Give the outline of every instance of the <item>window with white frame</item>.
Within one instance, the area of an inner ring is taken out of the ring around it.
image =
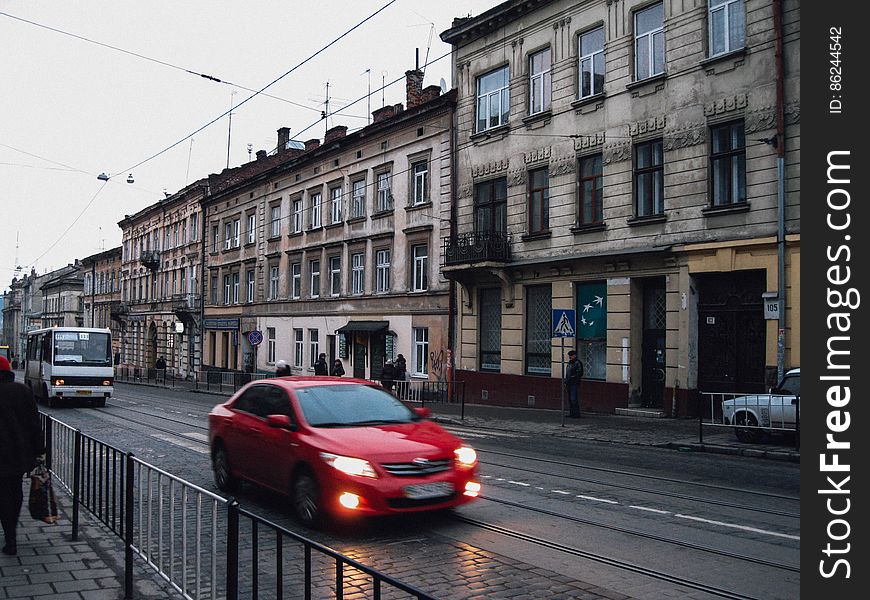
[[[477,78],[477,124],[476,131],[480,132],[507,124],[509,115],[509,67],[506,65]]]
[[[255,296],[255,272],[252,268],[246,271],[246,280],[247,288],[246,301],[249,303],[254,302]]]
[[[713,57],[743,48],[745,43],[745,31],[744,0],[710,0],[708,6],[709,14],[708,18],[709,26],[709,56]]]
[[[320,295],[320,260],[312,260],[309,262],[310,282],[310,298],[318,298]]]
[[[391,189],[391,171],[385,171],[377,174],[377,202],[376,211],[384,211],[391,210],[393,207]]]
[[[291,265],[291,273],[292,277],[291,284],[291,298],[297,299],[301,297],[301,263],[297,262]]]
[[[281,230],[281,209],[280,205],[275,205],[270,208],[270,237],[276,237],[280,236]]]
[[[364,276],[365,270],[364,253],[355,253],[351,255],[352,270],[351,285],[351,293],[355,295],[359,295],[364,293]]]
[[[219,229],[218,225],[212,225],[212,247],[211,251],[214,253],[218,251],[219,237]]]
[[[233,244],[232,244],[234,248],[238,248],[240,245],[240,219],[234,219],[233,224]]]
[[[198,241],[198,213],[194,213],[190,215],[189,226],[189,239],[191,242]]]
[[[529,107],[529,114],[537,114],[550,109],[552,84],[551,65],[551,56],[550,49],[547,48],[529,55],[529,88],[530,92]]]
[[[376,292],[388,292],[390,289],[390,261],[391,261],[389,249],[381,249],[376,251]]]
[[[226,250],[231,248],[233,243],[232,236],[232,222],[226,222],[225,226],[224,249]]]
[[[665,57],[664,32],[663,25],[664,12],[663,3],[659,3],[636,12],[634,16],[635,44],[635,80],[638,81],[664,73]]]
[[[273,300],[278,298],[279,292],[279,265],[271,265],[269,272],[269,298]]]
[[[250,244],[255,242],[256,236],[256,213],[251,213],[247,215],[247,243]]]
[[[231,302],[232,280],[230,275],[228,274],[223,276],[224,290],[224,304],[228,306]]]
[[[267,327],[267,364],[274,364],[276,360],[276,329],[273,327]]]
[[[330,296],[338,296],[341,292],[341,256],[332,256],[328,258],[329,264],[330,292]]]
[[[429,201],[429,177],[428,160],[421,160],[413,163],[411,167],[412,185],[413,192],[412,201],[413,206],[424,204]]]
[[[331,210],[331,223],[334,224],[342,222],[342,188],[340,187],[330,188]]]
[[[412,246],[412,280],[411,291],[415,292],[426,291],[428,288],[428,246],[424,244]]]
[[[232,295],[233,295],[232,300],[234,304],[238,304],[240,300],[239,296],[240,288],[240,274],[237,272],[232,274],[232,288],[233,286]],[[175,293],[175,271],[173,277],[173,293]]]
[[[366,184],[365,179],[360,179],[353,182],[352,183],[351,217],[354,218],[365,216],[366,188]]]
[[[579,67],[579,98],[585,98],[603,93],[605,75],[604,52],[604,46],[605,36],[603,27],[598,27],[579,36],[578,43]]]
[[[320,192],[311,194],[310,203],[311,201],[311,229],[322,227],[322,196]]]
[[[303,229],[303,199],[300,197],[293,200],[292,205],[292,214],[293,216],[292,221],[293,233],[301,233]]]
[[[413,370],[413,374],[419,376],[428,376],[429,336],[428,328],[413,328],[413,336],[414,342],[412,362]]]
[[[308,329],[309,339],[309,368],[313,369],[319,354],[319,331],[316,329]]]
[[[300,369],[303,365],[304,357],[304,332],[302,328],[294,329],[294,366]]]

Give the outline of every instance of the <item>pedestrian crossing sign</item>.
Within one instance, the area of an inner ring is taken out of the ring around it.
[[[553,309],[552,313],[553,333],[553,338],[576,337],[576,315],[574,309]]]

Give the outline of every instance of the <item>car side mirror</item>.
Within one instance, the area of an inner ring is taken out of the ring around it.
[[[412,409],[416,414],[422,418],[429,418],[431,415],[431,410],[425,407],[416,407]]]
[[[279,414],[267,415],[267,425],[271,427],[285,429],[292,431],[295,431],[297,428],[288,415]]]

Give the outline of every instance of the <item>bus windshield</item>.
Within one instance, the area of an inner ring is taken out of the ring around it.
[[[108,333],[59,331],[54,333],[54,365],[107,366],[112,366],[110,335]]]

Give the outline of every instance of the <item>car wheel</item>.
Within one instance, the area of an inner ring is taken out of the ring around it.
[[[736,436],[739,441],[746,443],[753,443],[758,441],[759,437],[759,431],[755,429],[740,428],[740,426],[744,426],[753,427],[757,426],[757,421],[753,415],[743,412],[741,412],[735,416],[735,423],[738,427],[735,431]]]
[[[238,480],[231,474],[231,470],[227,452],[223,445],[219,444],[213,454],[212,463],[215,483],[219,490],[226,492],[231,492],[236,490],[238,486]]]
[[[301,472],[295,479],[293,484],[292,495],[294,512],[298,520],[304,525],[308,527],[315,527],[320,524],[321,517],[320,496],[319,487],[314,477],[308,472]]]

